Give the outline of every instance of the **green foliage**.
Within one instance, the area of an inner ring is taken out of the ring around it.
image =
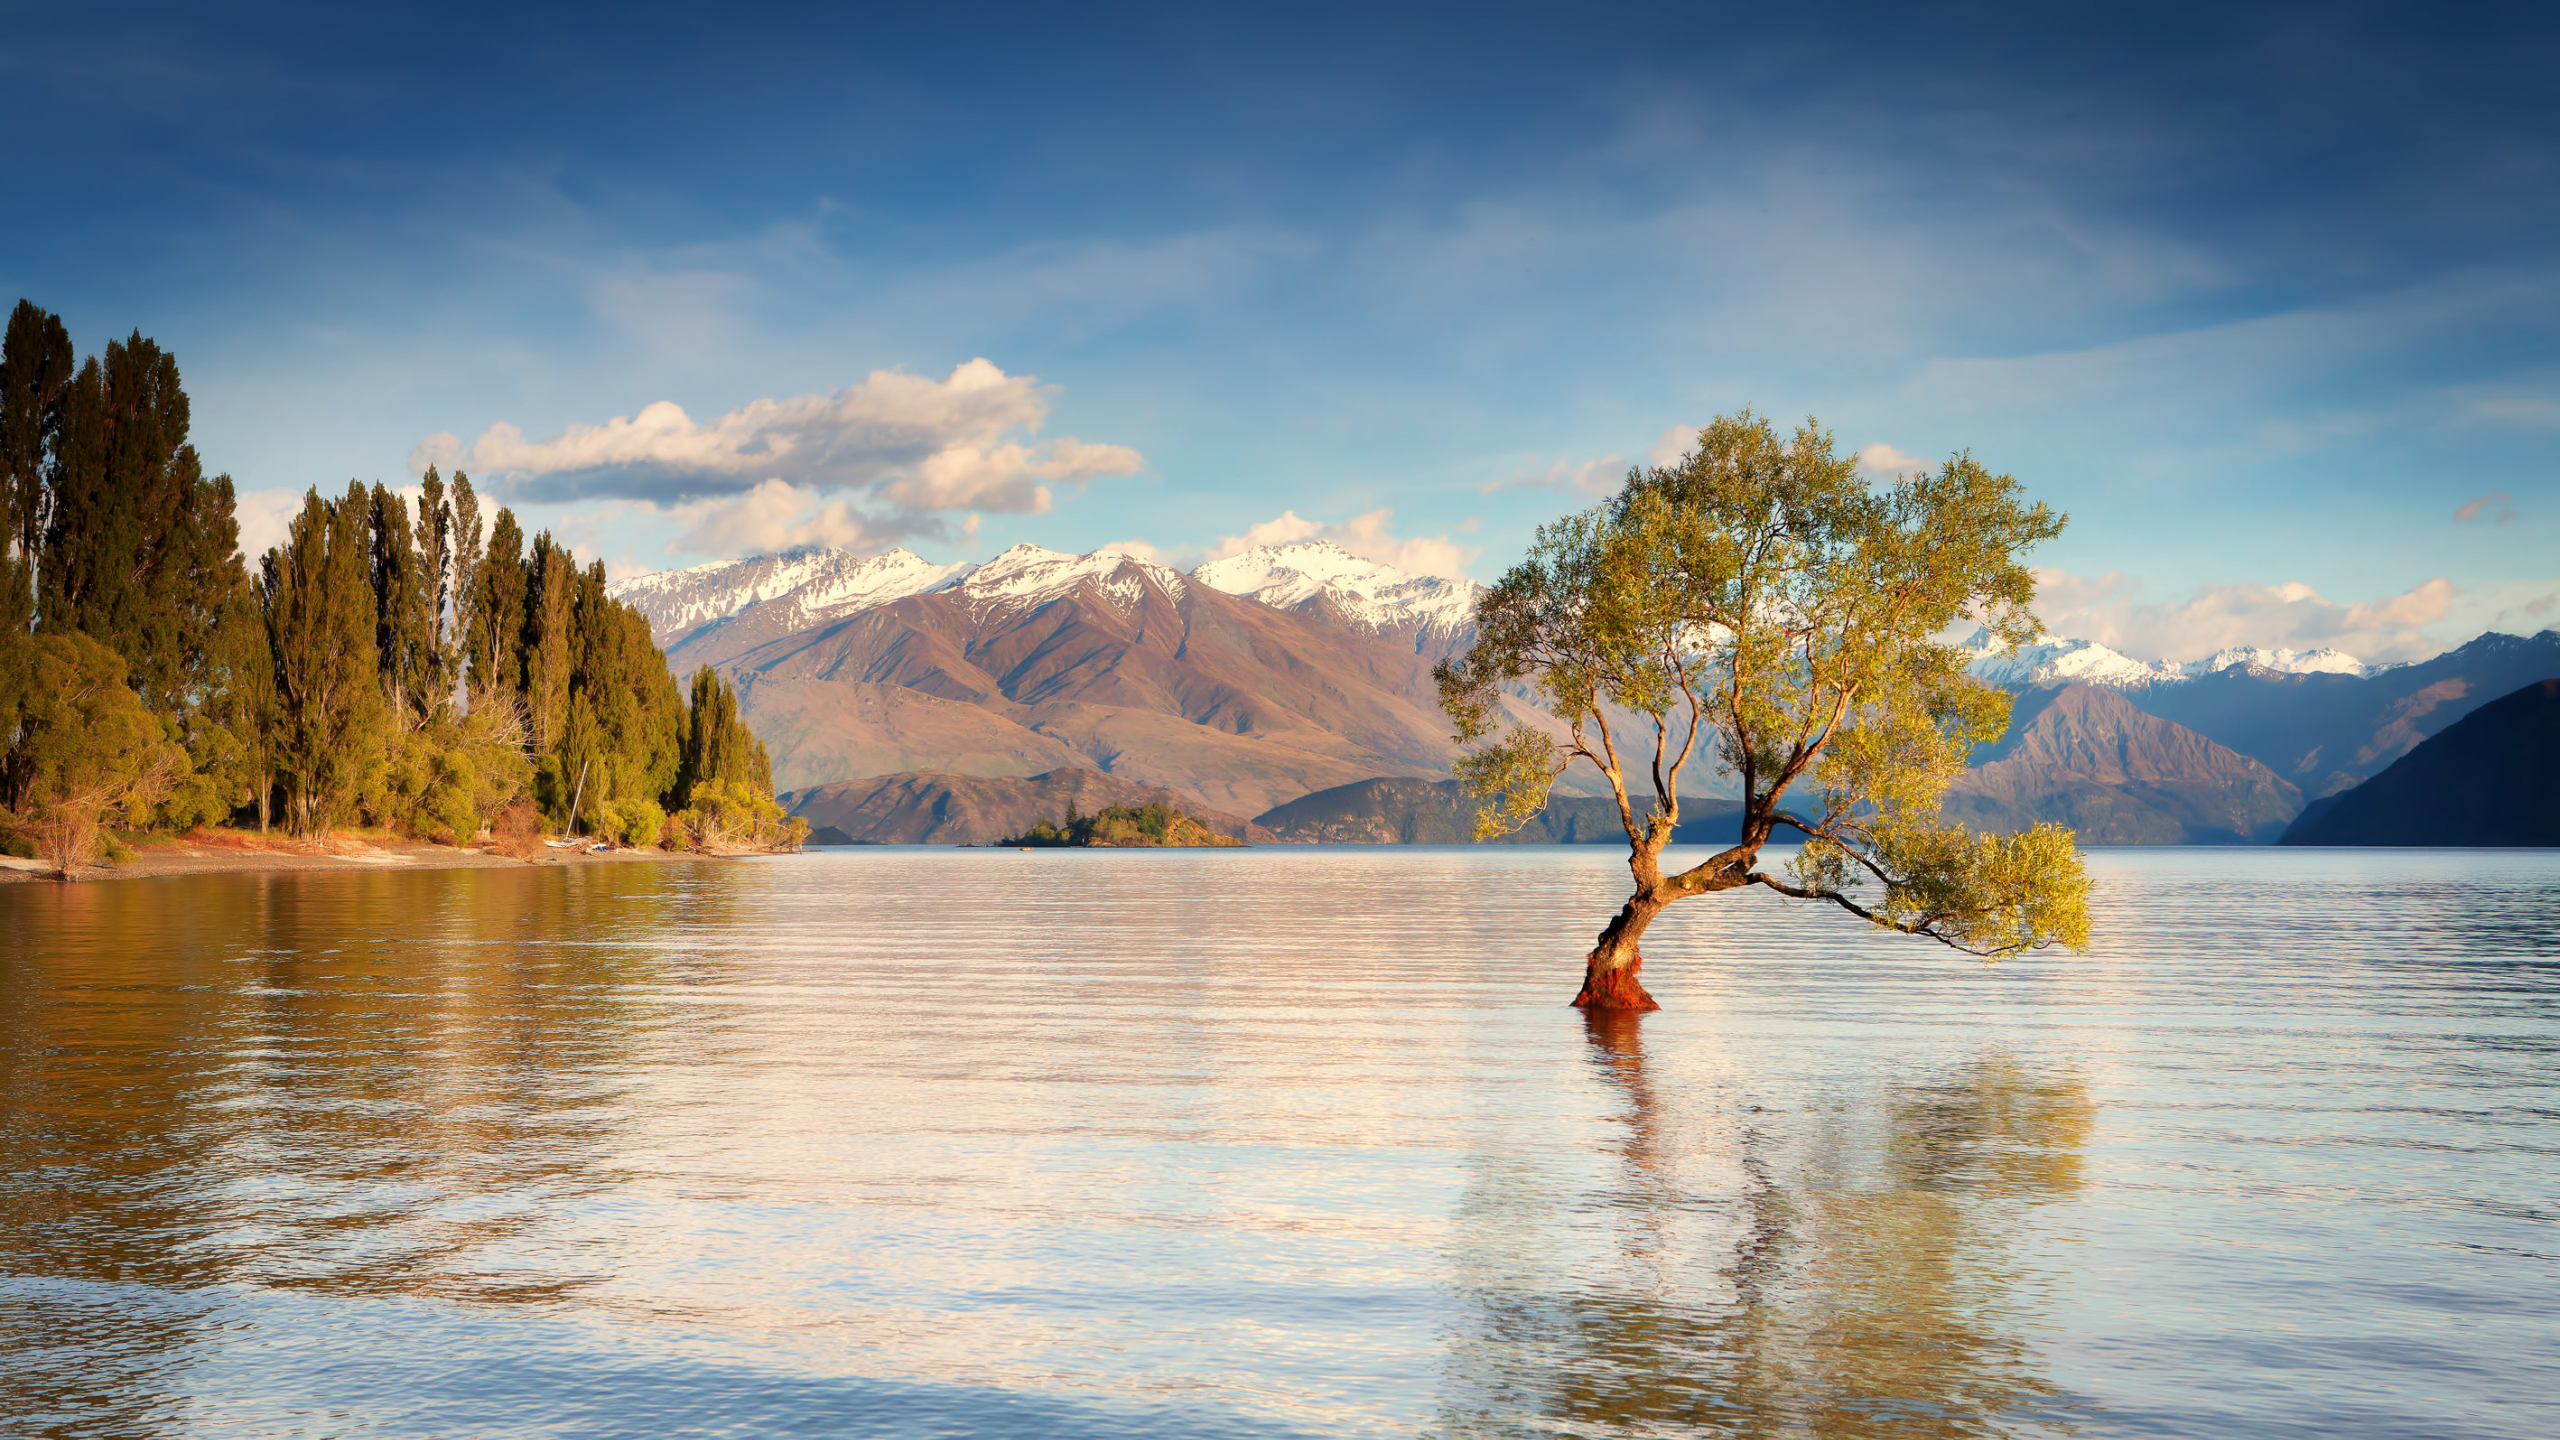
[[[522,532],[511,512],[500,508],[479,564],[473,572],[471,614],[466,627],[467,662],[473,690],[522,690],[521,646],[525,620],[526,573]]]
[[[748,786],[714,778],[698,782],[692,789],[689,803],[674,817],[684,830],[689,847],[714,854],[795,847],[804,841],[810,827],[804,819],[786,816],[769,792],[760,793]]]
[[[677,788],[679,795],[689,795],[693,786],[715,780],[734,786],[744,786],[760,793],[771,793],[770,763],[763,746],[741,721],[736,693],[707,665],[693,676]]]
[[[206,479],[188,436],[191,412],[174,358],[137,333],[83,365],[61,395],[59,426],[47,471],[45,540],[40,565],[39,625],[50,633],[86,632],[125,656],[135,689],[154,713],[172,714],[200,702],[204,663],[223,609],[246,578],[238,556],[232,485],[227,475]]]
[[[176,831],[223,821],[245,808],[257,811],[262,822],[272,774],[268,734],[274,718],[274,662],[254,585],[244,581],[228,595],[201,663],[197,702],[168,716],[175,740],[188,754],[187,772],[174,782],[151,822],[157,829]]]
[[[370,582],[374,603],[376,653],[393,725],[406,730],[435,710],[440,698],[434,692],[434,626],[426,608],[439,583],[426,576],[406,500],[378,482],[372,488],[367,513],[369,533]],[[420,515],[432,531],[433,517]]]
[[[654,801],[640,797],[603,801],[595,810],[593,833],[621,845],[642,848],[658,845],[663,839],[668,819],[666,812]]]
[[[23,810],[46,860],[64,875],[98,857],[105,824],[140,825],[184,762],[184,757],[126,682],[123,658],[91,637],[75,634],[41,636],[25,642],[20,654],[32,682],[22,687],[12,724],[14,765],[24,776]]]
[[[599,563],[578,574],[573,595],[574,665],[571,677],[571,716],[560,749],[561,769],[572,776],[587,770],[585,799],[643,799],[659,805],[678,796],[688,719],[675,680],[651,638],[646,618],[605,594],[605,573]]]
[[[2019,557],[2060,530],[2064,520],[1961,452],[1936,469],[1871,488],[1812,421],[1785,438],[1749,412],[1713,421],[1678,465],[1634,470],[1612,501],[1542,528],[1529,556],[1496,584],[1478,609],[1479,637],[1470,654],[1437,670],[1442,699],[1468,752],[1456,768],[1472,793],[1487,798],[1478,838],[1516,828],[1542,808],[1553,781],[1577,758],[1607,778],[1632,845],[1639,895],[1666,901],[1752,883],[1839,904],[1883,924],[1986,954],[2086,940],[2085,890],[2068,832],[1980,841],[1938,822],[1939,803],[1975,745],[1997,739],[2007,723],[2007,696],[1965,675],[1962,654],[1936,637],[1968,617],[2015,644],[2035,637],[2034,578]],[[1685,873],[1663,876],[1656,859],[1678,821],[1680,775],[1701,760],[1737,775],[1746,805],[1741,842]],[[1780,827],[1807,838],[1810,869],[1795,886],[1751,869],[1759,851]],[[1506,692],[1523,681],[1569,733],[1561,738],[1504,710]],[[1868,906],[1854,892],[1872,883],[1885,897]]]
[[[381,791],[371,799],[374,816],[381,823],[407,834],[457,845],[469,844],[509,802],[524,792],[530,768],[522,746],[521,726],[510,699],[501,695],[459,714],[447,710],[414,731],[395,738]]]
[[[388,794],[383,774],[391,757],[390,707],[381,684],[370,541],[371,497],[362,485],[352,485],[342,500],[331,502],[310,491],[284,542],[262,561],[259,596],[274,664],[274,722],[270,740],[291,826],[297,834],[322,834],[351,816],[362,797]]]

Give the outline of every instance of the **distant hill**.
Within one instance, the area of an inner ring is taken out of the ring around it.
[[[2290,845],[2383,846],[2560,846],[2560,677],[2535,682],[2483,705],[2408,751],[2380,774],[2339,795],[2317,813],[2307,813],[2278,842]]]
[[[1319,791],[1263,812],[1254,822],[1278,841],[1294,843],[1451,844],[1471,842],[1478,801],[1464,794],[1459,781],[1380,777]],[[1613,799],[1556,796],[1529,827],[1496,843],[1539,844],[1627,844]],[[1682,804],[1685,821],[1674,834],[1677,844],[1730,844],[1738,835],[1739,807],[1729,801],[1689,797]]]
[[[2262,764],[2174,723],[2143,712],[2122,694],[2084,684],[2030,692],[2017,698],[2009,731],[1950,791],[1943,810],[1947,817],[1986,831],[2015,832],[2045,820],[2069,825],[2089,844],[2262,843],[2276,838],[2302,805],[2301,792]]]
[[[1028,831],[1039,821],[1061,822],[1070,803],[1087,815],[1114,805],[1137,808],[1161,801],[1176,805],[1210,831],[1250,843],[1272,838],[1243,817],[1202,807],[1171,791],[1078,767],[1027,777],[988,777],[938,773],[912,773],[833,783],[785,793],[779,798],[788,812],[810,822],[817,843],[910,844],[988,844]]]

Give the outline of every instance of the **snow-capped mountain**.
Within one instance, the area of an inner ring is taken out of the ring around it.
[[[2311,650],[2267,649],[2256,647],[2229,647],[2199,661],[2188,662],[2179,668],[2191,677],[2237,668],[2291,674],[2330,673],[2360,676],[2372,674],[2388,666],[2369,665],[2344,652],[2328,648]]]
[[[1179,599],[1188,583],[1179,572],[1122,552],[1099,551],[1078,555],[1025,543],[1014,546],[979,566],[955,587],[957,594],[977,606],[1012,608],[1037,606],[1091,580],[1123,613],[1135,604],[1143,588],[1151,583],[1172,598]]]
[[[979,565],[934,565],[904,548],[865,558],[831,547],[812,547],[640,576],[609,585],[609,593],[645,614],[662,648],[705,637],[711,627],[735,621],[765,638],[826,624],[913,594],[953,589],[973,602],[1006,606],[1043,603],[1091,579],[1124,608],[1135,603],[1138,587],[1149,584],[1178,599],[1189,579],[1281,609],[1320,611],[1361,633],[1409,637],[1420,651],[1443,653],[1465,635],[1483,586],[1470,580],[1418,575],[1351,555],[1328,541],[1309,540],[1255,549],[1198,567],[1191,576],[1116,550],[1075,554],[1022,543]]]
[[[1372,634],[1409,634],[1419,649],[1442,653],[1467,631],[1485,586],[1468,579],[1418,575],[1352,555],[1328,541],[1315,539],[1258,547],[1197,567],[1192,575],[1203,584],[1283,609],[1319,609],[1354,628]]]
[[[2173,684],[2235,668],[2277,674],[2331,673],[2365,677],[2387,667],[2371,666],[2335,649],[2300,650],[2230,647],[2197,661],[2172,663],[2141,660],[2092,641],[2054,637],[2012,650],[2006,649],[1983,627],[1962,645],[1972,656],[1968,672],[1991,683],[2016,688],[2053,688],[2075,684],[2087,684],[2120,691],[2137,691],[2163,684]]]
[[[758,629],[775,635],[791,633],[896,599],[958,583],[977,567],[966,564],[936,566],[902,547],[869,558],[832,547],[818,546],[634,577],[608,585],[608,593],[648,617],[655,642],[667,649],[704,627],[758,608]]]

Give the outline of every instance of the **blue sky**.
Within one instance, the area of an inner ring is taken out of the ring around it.
[[[656,568],[803,538],[976,559],[1021,539],[1069,549],[1136,541],[1185,564],[1248,537],[1327,533],[1378,557],[1493,578],[1535,529],[1705,417],[1747,405],[1789,420],[1811,412],[1882,465],[1968,448],[2074,514],[2071,532],[2039,555],[2055,627],[2175,659],[2231,643],[2337,645],[2379,659],[2560,620],[2560,24],[2520,7],[2158,7],[2099,17],[2055,7],[1338,7],[892,8],[228,7],[224,14],[27,10],[0,44],[10,136],[0,282],[64,314],[84,350],[138,327],[177,352],[207,461],[238,479],[252,532],[304,485],[403,479],[441,455],[618,569]]]

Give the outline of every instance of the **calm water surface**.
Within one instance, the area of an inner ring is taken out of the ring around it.
[[[1624,886],[1622,858],[1592,849],[1143,853],[844,851],[731,865],[250,877],[0,888],[0,1434],[15,1436],[1919,1435],[2554,1436],[2560,1414],[2560,853],[2103,852],[2097,953],[1991,966],[1756,895],[1693,901],[1647,937],[1659,1015],[1594,1027],[1569,1008],[1580,953]]]

